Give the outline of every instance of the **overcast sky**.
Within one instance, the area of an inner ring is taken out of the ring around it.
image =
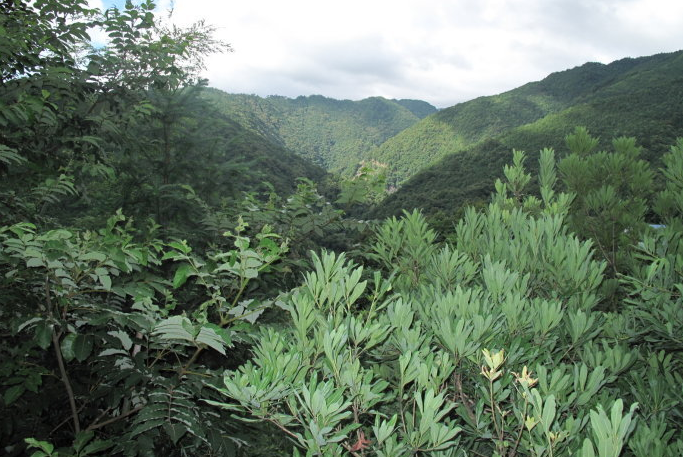
[[[209,57],[206,75],[211,86],[233,93],[295,96],[317,94],[335,98],[356,100],[372,96],[421,99],[441,108],[484,95],[493,95],[589,61],[607,63],[625,57],[634,57],[683,49],[683,0],[254,0],[158,0],[159,9],[165,11],[173,5],[173,21],[184,25],[203,18],[218,28],[218,37],[232,44],[235,52]],[[124,4],[118,0],[91,0],[91,4]]]

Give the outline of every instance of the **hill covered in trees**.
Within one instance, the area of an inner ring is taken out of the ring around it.
[[[348,175],[355,172],[360,162],[368,158],[367,152],[428,115],[436,112],[436,108],[425,102],[416,100],[390,100],[380,97],[373,97],[358,101],[337,100],[317,95],[292,98],[273,96],[264,98],[253,95],[230,94],[214,89],[207,92],[207,96],[222,111],[249,129],[296,153],[327,170]]]
[[[683,134],[683,51],[646,57],[623,59],[607,65],[592,63],[554,74],[539,82],[531,83],[497,96],[484,97],[449,108],[426,118],[388,141],[370,155],[392,164],[394,180],[408,179],[407,170],[418,170],[418,164],[433,163],[410,178],[379,207],[378,215],[398,214],[402,209],[419,207],[429,212],[452,212],[467,202],[488,200],[496,178],[501,176],[503,165],[510,162],[513,148],[526,151],[531,159],[529,165],[534,168],[538,151],[545,147],[553,147],[561,155],[568,151],[563,139],[578,126],[584,126],[599,139],[599,148],[608,148],[612,139],[621,136],[636,137],[643,149],[641,156],[655,164],[677,136]]]
[[[487,201],[447,220],[440,234],[418,210],[375,223],[346,217],[357,201],[377,199],[382,167],[369,160],[354,177],[342,181],[340,198],[330,203],[316,189],[324,171],[285,149],[273,120],[218,111],[197,73],[207,53],[225,49],[205,24],[170,28],[155,18],[153,1],[100,11],[90,9],[86,0],[12,1],[0,3],[0,304],[0,450],[9,457],[286,456],[462,457],[472,455],[511,457],[677,457],[683,454],[683,256],[683,137],[671,143],[658,168],[642,159],[657,148],[642,150],[633,138],[596,139],[581,127],[542,146],[565,145],[569,153],[560,158],[546,147],[536,157],[515,151]],[[552,128],[563,135],[561,123],[607,116],[601,102],[624,114],[629,93],[636,101],[659,97],[669,118],[680,119],[651,85],[623,87],[621,80],[604,99],[576,105],[477,143],[469,156],[490,167],[489,147],[513,137],[535,149]],[[371,119],[407,109],[422,116],[430,108],[419,102],[369,99]],[[110,38],[104,48],[92,48],[87,31],[98,28]],[[664,115],[640,116],[645,134],[660,124]],[[671,88],[664,72],[654,65],[647,79]],[[645,141],[658,146],[675,127]],[[619,124],[615,113],[603,132],[634,124]],[[663,225],[655,229],[646,222],[653,216]],[[642,102],[643,113],[655,110]]]

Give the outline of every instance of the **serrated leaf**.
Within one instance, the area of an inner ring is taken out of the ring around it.
[[[188,246],[183,242],[172,241],[167,244],[170,246],[185,254],[189,254],[191,252],[191,248]]]
[[[93,455],[105,450],[110,448],[115,444],[111,441],[106,441],[97,439],[86,446],[83,451],[83,455]]]

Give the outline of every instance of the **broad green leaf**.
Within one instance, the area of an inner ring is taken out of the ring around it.
[[[176,249],[184,254],[188,254],[190,253],[192,249],[187,245],[185,241],[180,242],[174,241],[172,241],[168,243],[168,245]]]
[[[207,326],[202,326],[196,339],[197,342],[204,344],[214,349],[224,355],[225,355],[224,342],[222,338],[218,335],[214,329]]]
[[[76,357],[75,354],[73,345],[77,335],[76,333],[68,333],[62,340],[60,345],[62,353],[63,358],[67,361],[71,361]]]
[[[31,447],[37,448],[43,451],[48,454],[52,454],[54,450],[54,446],[46,441],[39,441],[33,438],[25,438],[24,441]]]
[[[158,323],[155,327],[153,333],[155,335],[160,335],[162,339],[179,339],[194,342],[194,335],[185,328],[191,325],[189,319],[183,316],[173,316]]]
[[[102,276],[98,276],[98,278],[100,282],[106,290],[111,290],[112,282],[110,276],[106,275],[100,275]]]
[[[130,350],[132,346],[133,343],[131,339],[126,332],[125,332],[121,330],[116,330],[118,331],[111,331],[107,333],[117,338],[121,341],[122,347],[126,350]]]
[[[18,399],[25,391],[24,385],[15,385],[8,388],[5,392],[3,396],[4,401],[7,406],[11,405],[14,401]]]
[[[79,256],[79,260],[86,261],[91,261],[104,262],[106,261],[106,257],[103,253],[99,252],[89,252]]]
[[[186,433],[188,429],[185,425],[178,423],[167,423],[163,425],[163,429],[175,445],[181,437]]]
[[[26,262],[26,266],[30,268],[36,267],[40,267],[44,266],[44,262],[41,258],[33,257]]]
[[[74,355],[79,362],[82,362],[88,358],[93,348],[94,344],[94,339],[91,335],[87,335],[79,334],[75,339],[72,346]]]
[[[42,349],[46,349],[50,345],[52,338],[52,333],[53,331],[52,326],[45,321],[41,321],[36,326],[35,341]]]
[[[173,281],[173,287],[177,289],[183,285],[186,281],[189,275],[190,275],[191,265],[186,263],[180,265],[176,271]]]
[[[75,439],[73,443],[73,447],[80,456],[81,452],[87,443],[91,441],[94,436],[94,431],[82,431],[77,434]]]

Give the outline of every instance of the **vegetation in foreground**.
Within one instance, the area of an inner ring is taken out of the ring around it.
[[[345,219],[343,211],[326,202],[311,179],[300,180],[288,199],[277,196],[285,189],[265,186],[266,193],[239,194],[242,188],[260,188],[250,141],[223,133],[230,120],[205,124],[196,70],[210,41],[211,29],[199,24],[184,31],[154,23],[152,2],[99,16],[80,0],[27,3],[17,0],[3,4],[2,40],[11,52],[2,54],[0,173],[0,296],[2,447],[7,455],[60,456],[119,455],[320,455],[677,456],[683,454],[682,372],[683,293],[683,139],[663,159],[660,190],[652,191],[654,175],[632,138],[615,139],[612,152],[602,152],[584,128],[565,138],[572,154],[557,161],[551,148],[540,151],[537,177],[525,171],[525,154],[515,151],[487,206],[467,209],[454,228],[438,236],[417,210],[370,226]],[[339,203],[349,210],[360,199],[376,201],[383,179],[371,163],[354,179],[343,182]],[[101,25],[112,39],[108,49],[82,50],[88,27]],[[645,222],[655,217],[663,225],[655,230]],[[536,180],[539,192],[528,191]]]

